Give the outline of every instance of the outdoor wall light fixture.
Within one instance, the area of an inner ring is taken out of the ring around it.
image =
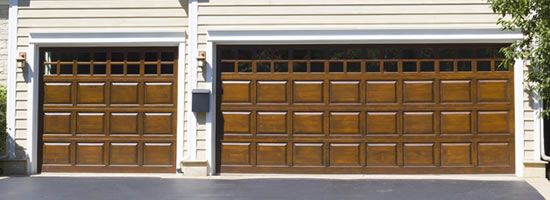
[[[199,54],[197,58],[197,66],[200,67],[204,67],[206,64],[206,52],[204,51],[199,51]]]
[[[26,59],[27,55],[26,52],[19,52],[19,54],[16,60],[17,60],[17,66],[18,68],[22,68],[24,67],[26,63]]]

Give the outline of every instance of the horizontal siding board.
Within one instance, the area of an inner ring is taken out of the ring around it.
[[[373,5],[363,5],[353,6],[349,5],[321,6],[302,5],[290,6],[248,6],[244,7],[234,6],[203,6],[199,7],[199,15],[206,16],[206,15],[217,16],[225,15],[229,16],[250,15],[258,16],[267,15],[372,15],[393,14],[397,15],[414,14],[492,14],[493,12],[488,5],[483,4],[477,5],[468,4],[466,5]]]
[[[71,8],[75,9],[82,8],[166,8],[187,7],[187,1],[179,0],[19,0],[19,9],[33,9],[56,8]]]
[[[284,25],[262,24],[250,25],[221,24],[215,25],[200,25],[198,28],[198,34],[206,34],[210,30],[243,30],[241,31],[250,30],[314,30],[325,29],[329,30],[333,29],[340,30],[346,30],[363,29],[367,30],[372,29],[474,29],[501,28],[497,24],[493,22],[487,23],[465,24],[328,24],[320,26],[316,24],[304,24],[294,25],[290,24]],[[198,41],[201,42],[206,43],[206,41]]]
[[[19,27],[98,27],[121,26],[126,27],[149,26],[156,26],[158,27],[163,26],[170,27],[174,27],[178,26],[183,27],[187,25],[187,20],[171,18],[146,18],[142,19],[130,18],[104,18],[96,19],[92,18],[78,19],[25,19],[19,20]]]
[[[228,24],[236,25],[257,24],[316,24],[320,25],[325,24],[425,24],[436,23],[455,24],[496,23],[498,16],[491,14],[478,14],[462,15],[450,14],[448,15],[398,15],[346,16],[333,15],[313,16],[256,16],[252,17],[248,16],[199,16],[198,21],[199,25],[205,25]]]
[[[137,27],[129,27],[109,26],[111,27],[105,26],[107,27],[89,27],[79,28],[78,30],[83,32],[90,31],[88,32],[105,31],[125,31],[129,32],[138,31],[161,31],[174,30],[174,28],[169,28],[160,26],[160,27],[141,26]],[[20,27],[18,30],[18,36],[26,37],[32,32],[51,31],[62,32],[73,31],[76,29],[73,27]],[[180,27],[178,25],[178,30],[185,30],[187,26]]]
[[[412,4],[488,4],[484,1],[474,0],[367,0],[342,0],[338,1],[330,0],[298,0],[300,1],[292,0],[230,0],[232,1],[224,0],[208,0],[210,1],[201,4],[201,5],[208,6],[231,5],[244,5],[248,6],[253,5],[338,5],[336,4],[344,5],[348,5],[352,4],[357,5],[381,5],[388,4],[386,5],[401,4],[409,5]]]
[[[168,8],[164,9],[154,8],[132,9],[94,9],[92,8],[88,9],[52,9],[30,10],[19,10],[19,19],[38,18],[109,18],[124,18],[131,17],[136,18],[159,17],[187,18],[187,13],[185,9],[179,8]]]

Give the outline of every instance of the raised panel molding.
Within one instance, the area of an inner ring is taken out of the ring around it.
[[[288,85],[287,86],[287,81],[258,81],[257,84],[257,102],[260,103],[288,103],[287,91]],[[244,101],[246,102],[249,100],[247,99]]]
[[[323,103],[324,99],[324,94],[323,89],[324,85],[323,81],[294,81],[294,103]]]
[[[138,104],[139,102],[139,83],[123,82],[113,82],[111,85],[111,89],[110,98],[111,104]]]
[[[441,103],[470,103],[472,102],[471,91],[471,81],[469,80],[441,80],[440,83],[440,99]]]
[[[249,81],[222,81],[222,91],[223,93],[222,98],[222,102],[225,103],[251,103],[251,90],[250,86],[251,82]]]
[[[105,104],[105,83],[78,83],[78,88],[77,92],[78,94],[77,99],[77,103],[80,104]]]
[[[221,144],[222,152],[222,166],[227,165],[251,165],[250,153],[251,149],[251,144],[249,143],[232,143],[226,142]]]
[[[257,134],[288,134],[287,129],[288,113],[286,112],[258,112],[257,115]]]
[[[367,103],[397,103],[397,82],[395,81],[367,81]]]
[[[434,86],[433,81],[403,81],[403,102],[406,103],[434,103],[435,98],[434,95]]]
[[[45,82],[47,83],[44,83],[44,104],[72,104],[72,83],[49,82]]]
[[[331,81],[330,84],[330,103],[355,103],[359,104],[361,99],[360,96],[360,82],[358,81]]]

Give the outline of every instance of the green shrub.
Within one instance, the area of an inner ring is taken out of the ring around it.
[[[0,155],[4,155],[6,150],[6,146],[7,128],[7,117],[6,113],[7,105],[7,90],[4,86],[0,86]]]

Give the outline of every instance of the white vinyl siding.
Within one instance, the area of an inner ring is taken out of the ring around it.
[[[29,43],[29,33],[50,31],[59,32],[84,31],[126,31],[130,32],[135,31],[140,31],[187,30],[188,18],[187,20],[188,6],[188,2],[183,0],[19,0],[17,43],[18,50],[27,50]],[[16,141],[17,145],[23,148],[26,144],[27,124],[27,83],[23,76],[23,72],[19,70],[17,74],[16,93]],[[187,55],[183,58],[179,58],[180,68],[184,71],[187,61]]]

